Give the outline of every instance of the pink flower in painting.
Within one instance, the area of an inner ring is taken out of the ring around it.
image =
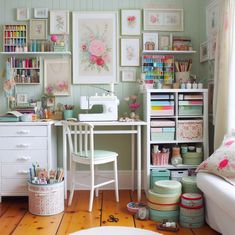
[[[133,103],[129,104],[129,109],[130,107],[131,111],[133,111],[137,110],[140,106],[140,104],[138,103]]]
[[[96,63],[97,59],[98,58],[94,55],[90,55],[90,58],[89,59],[91,63]]]
[[[66,81],[60,81],[59,83],[58,81],[57,87],[58,91],[63,91],[64,89],[64,91],[68,90],[68,85]]]
[[[156,23],[157,21],[157,17],[155,15],[151,15],[150,19],[151,23]]]
[[[89,48],[89,52],[93,55],[98,56],[102,56],[102,55],[105,51],[105,43],[99,40],[93,40],[90,44]]]
[[[227,140],[229,141],[225,142],[224,146],[228,147],[232,145],[235,141],[233,140]]]
[[[220,161],[218,165],[218,169],[220,170],[224,168],[228,165],[229,161],[228,159],[224,158],[224,159]]]
[[[134,22],[136,19],[136,17],[134,16],[130,16],[127,18],[128,22]]]
[[[104,65],[104,60],[101,58],[97,58],[96,63],[97,65],[102,66]]]

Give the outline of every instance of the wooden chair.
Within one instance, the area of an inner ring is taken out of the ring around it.
[[[70,157],[70,165],[71,175],[69,185],[70,183],[70,194],[69,198],[68,205],[71,205],[73,197],[75,185],[75,175],[76,165],[79,164],[90,165],[90,170],[89,174],[90,178],[90,185],[78,183],[84,186],[90,187],[89,213],[92,211],[94,194],[94,190],[96,190],[96,195],[98,198],[98,188],[111,183],[114,183],[115,187],[115,191],[116,201],[119,202],[118,183],[117,160],[118,155],[116,152],[101,150],[94,150],[94,128],[92,124],[83,122],[69,122],[65,121],[63,124],[68,138]],[[101,183],[96,183],[95,181],[98,177],[97,166],[103,164],[109,163],[113,161],[114,171],[114,177]]]

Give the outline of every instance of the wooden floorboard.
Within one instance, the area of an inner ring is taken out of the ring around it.
[[[13,198],[9,197],[5,198],[0,205],[0,235],[66,235],[83,229],[100,226],[124,226],[135,227],[154,231],[166,235],[176,234],[177,235],[218,235],[220,234],[213,230],[207,225],[197,229],[189,229],[180,227],[179,231],[175,233],[157,230],[156,225],[157,223],[150,220],[144,220],[142,221],[135,218],[126,208],[127,203],[131,201],[136,201],[137,196],[135,191],[134,193],[128,190],[119,190],[120,202],[117,203],[115,199],[115,195],[114,191],[105,190],[99,192],[99,197],[94,199],[93,209],[92,213],[88,212],[89,195],[89,191],[75,191],[74,197],[71,206],[67,207],[67,201],[65,204],[65,212],[51,216],[39,216],[33,215],[28,212],[28,202],[27,198],[17,197]],[[112,215],[116,218],[118,218],[118,222],[109,222],[108,220],[110,215]],[[142,201],[146,202],[145,194],[142,191]]]

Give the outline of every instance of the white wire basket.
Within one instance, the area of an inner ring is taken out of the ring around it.
[[[44,185],[40,184],[33,184],[29,182],[28,183],[29,208],[29,212],[35,215],[39,215],[44,216],[54,215],[60,213],[64,211],[64,181],[61,182],[53,184],[48,184]]]

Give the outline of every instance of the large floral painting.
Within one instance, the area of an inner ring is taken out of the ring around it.
[[[87,84],[91,83],[102,84],[109,83],[117,81],[117,21],[115,12],[105,12],[101,13],[74,12],[73,15],[73,84]]]

